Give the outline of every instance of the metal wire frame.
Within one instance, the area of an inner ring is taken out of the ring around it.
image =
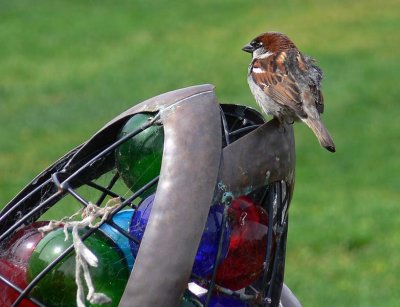
[[[101,186],[93,181],[81,182],[79,175],[90,167],[100,159],[111,153],[120,145],[153,125],[157,124],[158,114],[153,119],[137,130],[133,131],[104,149],[85,162],[73,174],[67,174],[62,170],[53,173],[50,178],[30,192],[0,217],[0,221],[11,217],[11,213],[20,205],[32,195],[49,186],[55,186],[54,193],[32,208],[29,213],[15,220],[14,224],[0,236],[0,242],[8,237],[21,226],[29,222],[32,217],[39,216],[67,194],[72,196],[83,206],[87,206],[89,202],[76,191],[77,187],[84,185],[102,192],[95,204],[101,205],[107,196],[120,197],[112,189],[120,177],[117,172],[106,186]],[[223,147],[227,146],[242,136],[252,131],[261,125],[262,121],[258,118],[250,118],[246,112],[255,112],[248,107],[236,109],[229,105],[221,105],[221,120],[223,132]],[[243,298],[255,300],[261,305],[269,306],[272,301],[274,285],[277,275],[282,274],[279,270],[279,259],[278,254],[282,250],[275,247],[275,252],[272,256],[272,230],[268,234],[265,260],[266,266],[261,283],[249,286],[246,291],[252,293]],[[276,246],[284,241],[283,232],[287,227],[287,217],[283,218],[279,215],[283,212],[281,207],[287,205],[288,193],[282,198],[283,182],[263,187],[263,195],[259,201],[269,213],[269,225],[275,225],[276,239]],[[73,246],[71,245],[55,259],[39,274],[33,279],[25,289],[21,289],[0,275],[0,280],[6,283],[20,294],[12,306],[17,306],[24,298],[29,299],[41,306],[45,306],[35,299],[28,296],[31,291],[49,271],[55,267],[63,258],[73,251]],[[221,257],[224,235],[223,230],[220,235],[216,261],[211,280],[207,281],[201,279],[197,276],[192,275],[192,278],[207,287],[208,293],[203,306],[208,306],[214,289],[221,291],[227,290],[215,285],[216,269]],[[121,198],[122,205],[113,215],[127,206],[132,207],[132,202],[157,183],[158,176],[127,198]],[[140,244],[131,234],[114,223],[111,216],[106,222],[130,240]],[[86,239],[98,229],[91,229],[82,236],[82,240]],[[227,221],[227,205],[224,211],[222,220],[223,226]],[[241,296],[237,293],[225,291],[234,296]],[[277,221],[284,221],[283,223],[277,224]]]
[[[73,245],[70,245],[39,274],[31,281],[27,287],[23,290],[18,298],[12,306],[17,306],[41,279],[65,257],[74,250]],[[136,192],[130,197],[123,202],[122,201],[121,207],[114,211],[113,214],[115,214],[127,206],[131,204],[133,200],[140,196],[143,192],[147,190],[156,184],[158,180],[158,177],[156,177]],[[84,241],[98,229],[96,228],[92,228],[81,237],[82,241]],[[77,199],[81,204],[85,206],[87,205],[86,201],[83,198],[79,197]],[[130,239],[137,240],[133,238],[130,234],[123,230],[122,234],[127,236]],[[72,189],[68,187],[68,192],[71,193]],[[73,194],[77,194],[74,190]]]
[[[70,186],[70,182],[74,179],[81,173],[89,167],[98,160],[111,152],[121,144],[145,130],[154,124],[159,118],[159,114],[150,121],[138,129],[129,133],[123,137],[116,141],[110,146],[106,148],[85,163],[77,170],[67,178],[61,182],[53,182],[57,188],[57,192],[43,202],[38,206],[22,217],[11,227],[0,236],[0,242],[11,233],[13,232],[25,222],[33,215],[38,212],[42,209],[46,207],[52,201],[57,197],[63,197]],[[8,217],[9,213],[14,211],[23,201],[19,201],[11,208],[1,216],[0,222]],[[26,196],[24,200],[45,186],[43,185],[40,186]],[[51,183],[54,179],[58,180],[57,177],[52,176],[51,180],[47,180],[46,183]]]
[[[29,213],[20,218],[16,219],[14,224],[0,236],[0,242],[5,240],[34,215],[40,216],[48,207],[53,205],[60,199],[68,194],[74,197],[82,206],[86,207],[89,202],[76,191],[70,183],[77,178],[79,174],[89,167],[99,159],[112,152],[117,147],[131,138],[155,124],[158,119],[158,115],[154,115],[153,119],[138,129],[129,133],[106,148],[85,163],[79,169],[64,180],[59,177],[65,177],[65,173],[61,171],[53,173],[51,177],[24,197],[0,217],[3,219],[10,218],[10,214],[27,199],[32,195],[39,192],[47,185],[52,184],[56,187],[56,192],[42,202],[32,208]],[[74,250],[72,244],[67,248],[27,285],[26,289],[21,289],[10,281],[0,275],[1,279],[20,294],[12,306],[17,306],[24,298],[29,299],[41,306],[45,306],[35,299],[27,296],[30,292],[40,281],[44,276],[69,254]],[[147,190],[154,186],[158,181],[158,176],[133,193],[133,195],[126,199],[121,198],[122,202],[120,207],[112,213],[109,219],[104,222],[115,228],[130,240],[139,243],[131,234],[115,224],[112,220],[113,215],[114,215],[127,206],[132,206],[132,202],[143,194]],[[112,197],[119,197],[119,195],[110,190],[119,178],[116,174],[105,188],[91,181],[84,184],[103,192],[96,204],[100,205],[108,195]],[[80,238],[84,241],[98,229],[91,229]]]

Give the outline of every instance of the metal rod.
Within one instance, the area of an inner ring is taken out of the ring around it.
[[[229,133],[230,136],[234,136],[238,134],[246,132],[251,131],[261,126],[259,125],[250,125],[252,126],[247,126],[236,130]]]
[[[50,178],[44,182],[29,193],[26,195],[14,205],[5,212],[0,216],[0,223],[4,221],[11,212],[12,212],[19,207],[21,203],[28,199],[28,198],[34,194],[39,190],[45,185],[50,183],[51,182],[51,178]]]
[[[64,192],[59,190],[52,195],[43,202],[33,209],[27,213],[17,221],[16,221],[14,225],[12,226],[0,236],[0,242],[12,232],[14,231],[20,226],[33,215],[39,211],[55,198],[61,196],[66,193]]]
[[[159,176],[157,176],[145,185],[143,186],[138,190],[130,197],[125,200],[121,203],[121,207],[115,210],[114,213],[114,214],[118,212],[123,209],[124,206],[130,205],[133,200],[139,196],[145,191],[150,188],[158,182],[159,178]]]
[[[2,276],[0,274],[0,282],[4,282],[5,284],[13,289],[17,292],[21,293],[23,290],[15,285],[11,282]],[[40,307],[47,307],[44,305],[36,299],[32,297],[26,297],[25,299],[29,300],[34,303]],[[4,295],[4,292],[3,294],[0,295]]]
[[[223,126],[225,142],[226,142],[226,145],[228,145],[230,144],[229,133],[230,135],[228,125],[225,114],[223,111],[221,106],[220,105],[222,125]]]
[[[225,112],[224,113],[224,114],[230,116],[238,118],[242,118],[245,116],[241,116],[235,113]],[[255,125],[256,123],[253,121],[247,118],[245,118],[251,125]]]
[[[119,232],[130,240],[139,245],[141,241],[136,238],[133,236],[127,231],[114,222],[114,221],[111,220],[109,221],[104,222],[110,225],[110,226],[114,228]]]
[[[72,188],[68,182],[61,182],[58,178],[58,172],[54,173],[51,176],[55,184],[59,190],[63,191],[67,191],[76,199],[83,205],[86,207],[89,205],[89,202],[87,201],[77,193]]]
[[[282,211],[283,207],[282,196],[282,189],[281,182],[277,182],[276,185],[277,192],[276,193],[277,197],[276,199],[277,209],[277,220],[279,223],[279,225],[281,225],[282,219]]]
[[[270,285],[267,294],[267,298],[271,299],[272,294],[273,284],[274,284],[279,265],[278,261],[281,261],[278,256],[281,251],[282,246],[280,245],[285,244],[285,240],[282,240],[282,236],[285,231],[286,231],[287,223],[285,223],[281,226],[278,218],[277,232],[276,236],[277,240],[273,263],[272,276],[271,274]],[[279,206],[281,205],[281,197],[280,193],[277,192],[277,201],[276,201]],[[279,182],[279,191],[281,187]],[[279,211],[278,209],[278,213],[279,215]],[[282,208],[277,208],[280,209]]]
[[[274,218],[273,217],[275,200],[276,190],[276,185],[277,184],[273,183],[270,186],[267,200],[268,202],[268,225],[267,246],[265,260],[266,267],[264,271],[262,282],[262,287],[263,287],[262,291],[265,297],[265,292],[268,281],[268,277],[270,272],[271,265],[270,264],[272,254],[273,238],[273,222]],[[271,288],[271,284],[270,282],[270,286]],[[277,248],[277,246],[274,247]]]
[[[270,282],[270,285],[268,289],[267,298],[271,300],[273,286],[275,282],[276,275],[278,272],[278,267],[280,267],[280,262],[284,261],[284,259],[278,259],[278,256],[282,247],[283,246],[280,245],[285,244],[285,240],[282,240],[282,236],[281,234],[278,238],[275,251],[274,258],[275,259],[273,268],[272,269],[272,274]],[[284,227],[286,228],[287,227],[287,223]],[[288,229],[284,229],[284,231],[282,232],[284,232]]]
[[[228,213],[228,206],[224,204],[224,209],[221,224],[221,232],[219,238],[217,253],[215,263],[212,274],[212,277],[208,287],[208,290],[206,298],[204,305],[206,307],[209,305],[212,293],[212,289],[214,288],[216,281],[215,282],[217,271],[217,270],[220,260],[224,238],[225,233],[224,231]]]
[[[68,185],[67,189],[70,194],[79,202],[84,206],[87,207],[89,204],[89,202],[82,197],[73,189]]]
[[[111,189],[120,177],[118,172],[116,172],[116,173],[111,180],[107,186],[102,192],[103,192],[101,196],[99,198],[96,203],[97,205],[101,205],[102,201],[103,202],[107,195],[111,195],[109,194],[112,193],[116,196],[113,197],[118,197],[118,195],[112,192]],[[95,185],[100,186],[98,185],[94,183]],[[113,196],[112,194],[111,196]]]
[[[90,181],[85,184],[96,189],[102,192],[103,192],[102,196],[105,195],[104,197],[106,197],[108,195],[115,198],[118,197],[122,199],[120,200],[125,200],[121,196],[109,189],[113,187],[109,187],[109,186],[106,188],[101,186],[94,182]],[[100,197],[101,198],[95,203],[99,205],[105,200]]]

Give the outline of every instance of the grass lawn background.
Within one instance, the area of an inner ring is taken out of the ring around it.
[[[267,29],[287,33],[304,53],[317,58],[326,75],[323,85],[326,104],[324,121],[334,137],[338,152],[333,154],[321,149],[310,130],[299,124],[295,125],[297,155],[296,186],[291,208],[287,257],[286,282],[305,306],[400,306],[400,260],[400,213],[399,209],[400,191],[400,120],[399,49],[400,3],[396,1],[251,1],[247,0],[149,1],[0,1],[0,200],[0,208],[39,172],[70,149],[83,142],[109,120],[134,104],[166,91],[202,83],[215,83],[220,102],[241,103],[256,107],[246,82],[246,74],[250,56],[239,49],[252,38]]]

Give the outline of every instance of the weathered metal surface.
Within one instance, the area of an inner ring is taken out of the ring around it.
[[[301,305],[299,301],[288,287],[284,284],[283,285],[282,290],[281,301],[282,307],[301,307]]]
[[[194,259],[201,237],[213,196],[216,184],[221,154],[220,111],[213,92],[206,92],[175,104],[161,113],[165,137],[161,172],[155,199],[150,217],[131,276],[119,306],[178,306],[180,299],[189,279]]]
[[[292,125],[280,127],[277,120],[271,120],[228,146],[224,148],[219,180],[226,190],[236,195],[246,194],[250,191],[274,181],[283,180],[291,184],[293,183],[295,162],[295,151],[293,131]]]

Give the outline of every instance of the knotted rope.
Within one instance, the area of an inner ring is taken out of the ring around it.
[[[108,219],[111,214],[121,206],[121,202],[120,198],[114,198],[109,200],[104,207],[100,207],[90,202],[86,207],[81,209],[70,217],[65,217],[58,221],[53,220],[49,222],[49,224],[38,229],[40,232],[44,234],[63,226],[65,237],[65,241],[67,241],[69,237],[68,229],[72,229],[72,236],[74,249],[76,254],[75,258],[76,262],[75,271],[75,280],[77,287],[77,294],[76,298],[78,307],[85,307],[85,299],[83,281],[84,280],[88,289],[88,293],[86,299],[92,304],[107,304],[111,303],[111,299],[104,293],[96,292],[90,275],[89,266],[94,267],[98,267],[98,259],[94,253],[84,244],[79,235],[79,230],[87,228],[99,228],[103,222]],[[82,220],[78,221],[73,221],[72,219],[79,215],[81,215]],[[100,218],[100,221],[95,221]]]

